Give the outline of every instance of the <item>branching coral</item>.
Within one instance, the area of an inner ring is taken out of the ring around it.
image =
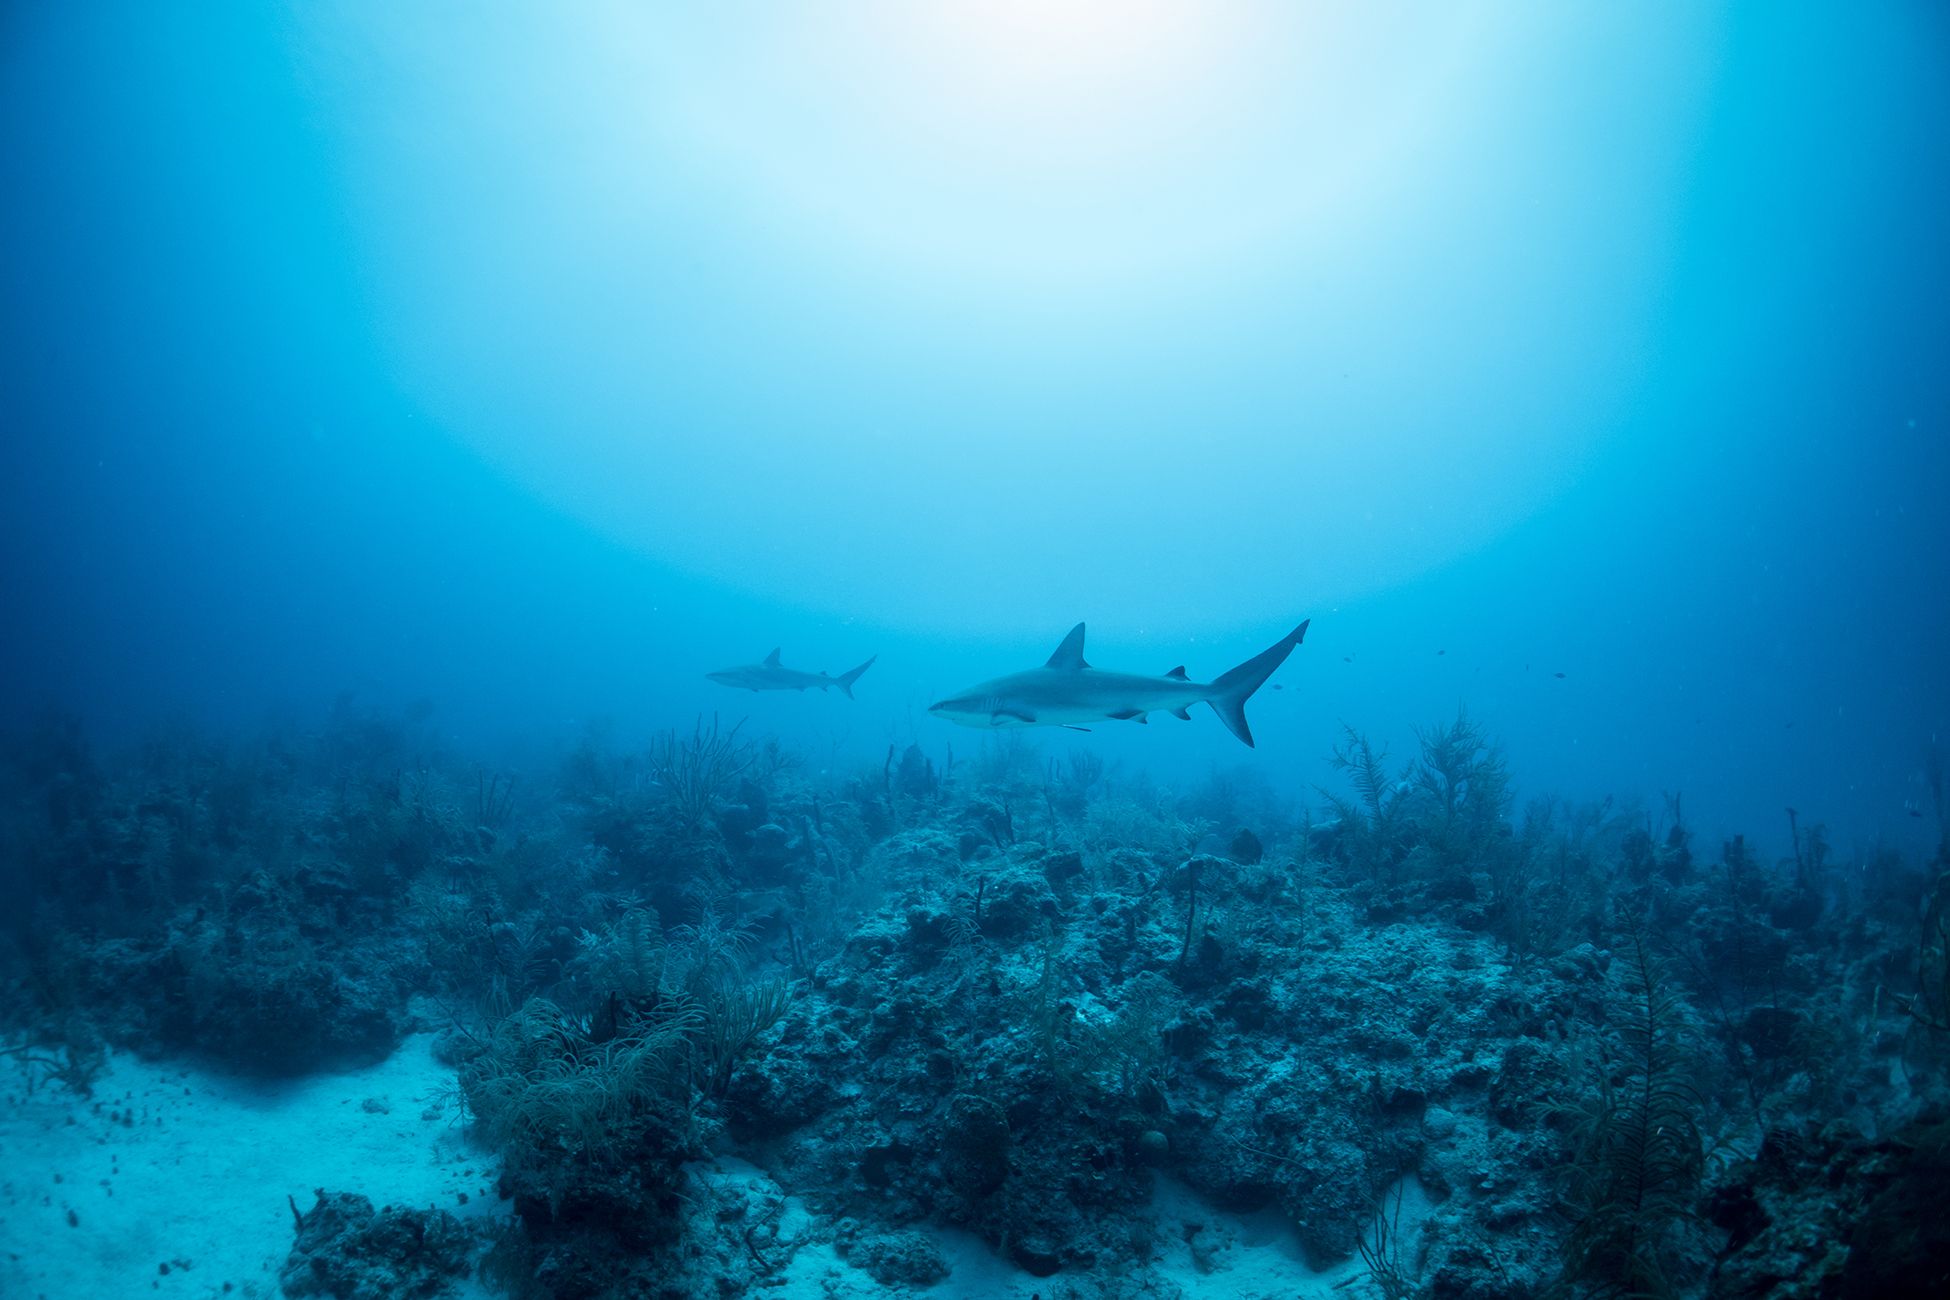
[[[634,999],[654,995],[662,984],[668,951],[658,930],[656,914],[646,909],[632,907],[610,924],[596,931],[584,930],[578,938],[578,952],[571,964],[571,978],[595,1003],[614,994]]]
[[[1383,1300],[1408,1300],[1419,1291],[1419,1279],[1411,1261],[1405,1252],[1401,1218],[1406,1192],[1406,1180],[1402,1180],[1376,1200],[1372,1217],[1357,1240],[1357,1254],[1370,1282]]]
[[[1500,751],[1481,726],[1459,711],[1453,722],[1417,731],[1422,755],[1411,771],[1412,786],[1434,809],[1434,825],[1426,829],[1433,846],[1450,864],[1474,862],[1500,830],[1511,801],[1509,774]]]
[[[1916,959],[1917,992],[1905,1000],[1904,1009],[1915,1025],[1937,1035],[1950,1035],[1950,871],[1938,877],[1935,889],[1923,915]]]
[[[739,738],[743,720],[724,731],[716,713],[708,730],[699,718],[690,737],[666,730],[652,742],[649,753],[650,772],[674,807],[683,826],[695,832],[711,814],[715,801],[757,762],[759,755],[752,744]]]
[[[494,1112],[543,1116],[548,1127],[587,1134],[618,1117],[618,1097],[642,1099],[644,1087],[683,1103],[724,1094],[735,1068],[759,1036],[777,1024],[790,1008],[790,989],[784,980],[752,981],[744,973],[742,959],[750,935],[705,909],[697,923],[676,928],[667,943],[651,911],[632,907],[608,925],[582,933],[562,989],[578,1012],[544,999],[532,999],[496,1027],[484,1059],[474,1065],[468,1096],[484,1118]]]
[[[1564,1171],[1562,1205],[1571,1225],[1559,1290],[1580,1296],[1660,1297],[1673,1293],[1668,1250],[1675,1225],[1692,1216],[1704,1166],[1704,1143],[1696,1118],[1704,1102],[1694,1083],[1695,1058],[1682,995],[1636,932],[1625,945],[1616,1052],[1597,1069],[1590,1096],[1558,1112],[1569,1119],[1571,1158]]]
[[[733,1070],[758,1037],[782,1020],[791,1006],[789,986],[782,980],[770,980],[760,983],[734,983],[720,989],[712,1002],[705,1007],[703,1029],[696,1042],[694,1086],[706,1096],[721,1096],[729,1085]]]
[[[93,1096],[93,1086],[107,1069],[107,1052],[98,1035],[83,1027],[77,1026],[44,1036],[41,1040],[0,1047],[0,1058],[18,1059],[24,1067],[27,1089],[30,1094],[43,1082],[54,1082],[84,1100]]]
[[[1335,769],[1345,775],[1361,800],[1361,811],[1372,822],[1380,824],[1388,817],[1396,794],[1396,783],[1390,776],[1386,767],[1387,749],[1376,750],[1368,737],[1350,725],[1343,724],[1344,737],[1334,747],[1329,762]],[[1330,794],[1329,798],[1338,804],[1345,802]]]
[[[1397,816],[1400,800],[1399,783],[1388,772],[1386,747],[1377,750],[1367,736],[1344,723],[1342,740],[1335,745],[1328,761],[1346,779],[1357,795],[1355,801],[1328,789],[1319,790],[1339,818],[1337,836],[1342,860],[1363,874],[1379,879],[1393,874],[1407,852],[1398,842]]]
[[[608,1129],[639,1111],[660,1106],[675,1108],[683,1102],[684,1068],[690,1041],[703,1028],[703,1014],[689,1001],[675,1001],[631,1012],[628,1020],[609,1041],[597,1043],[584,1025],[550,1001],[535,998],[494,1027],[481,1053],[463,1067],[461,1078],[466,1101],[486,1131],[500,1141],[597,1143]]]
[[[1161,974],[1149,971],[1138,973],[1126,987],[1123,1003],[1113,1020],[1092,1029],[1080,1057],[1090,1062],[1120,1098],[1142,1107],[1155,1105],[1162,1099],[1172,1061],[1165,1035],[1168,1028],[1184,1013],[1186,1000],[1175,985]]]

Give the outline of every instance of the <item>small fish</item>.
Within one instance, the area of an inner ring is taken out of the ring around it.
[[[1436,652],[1437,656],[1441,656],[1446,655],[1446,649],[1440,649]]]
[[[1348,663],[1352,663],[1352,656],[1343,656],[1343,662]]]
[[[1272,690],[1277,691],[1283,691],[1284,688],[1282,684],[1275,683],[1271,687]]]
[[[1552,675],[1557,679],[1564,679],[1567,675],[1563,672],[1556,672]]]

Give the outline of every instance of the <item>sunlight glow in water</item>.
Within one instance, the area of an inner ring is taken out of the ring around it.
[[[1239,626],[1397,581],[1481,543],[1558,490],[1605,431],[1630,382],[1662,281],[1678,147],[1671,126],[1694,111],[1711,49],[1694,20],[1616,18],[1569,27],[1550,9],[1011,2],[666,11],[624,7],[456,24],[362,9],[328,15],[306,43],[324,121],[338,134],[401,382],[433,418],[536,492],[664,561],[758,593],[849,618],[872,614],[859,590],[901,590],[900,619],[915,626],[1042,627],[1104,609],[1156,607],[1166,592],[1180,617]]]
[[[670,64],[692,147],[807,222],[806,236],[845,238],[874,258],[897,257],[932,281],[1032,276],[1040,283],[1184,275],[1190,263],[1264,260],[1267,242],[1307,225],[1345,241],[1413,156],[1427,103],[1454,97],[1482,30],[1468,8],[1365,26],[1335,7],[1143,2],[870,4],[800,15],[728,50],[722,62]]]

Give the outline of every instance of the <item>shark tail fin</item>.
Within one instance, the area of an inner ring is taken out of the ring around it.
[[[873,664],[877,659],[876,655],[859,666],[833,679],[834,683],[838,685],[849,699],[853,699],[852,686]]]
[[[1248,747],[1254,747],[1254,742],[1244,711],[1245,704],[1302,641],[1309,625],[1310,620],[1303,622],[1274,645],[1219,677],[1211,686],[1212,693],[1206,700],[1230,731]]]

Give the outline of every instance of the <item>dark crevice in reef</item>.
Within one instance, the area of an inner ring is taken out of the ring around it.
[[[39,1079],[85,1093],[109,1044],[259,1075],[297,1075],[385,1056],[413,1026],[437,1028],[473,1133],[494,1152],[509,1225],[491,1246],[442,1213],[327,1191],[298,1216],[287,1294],[440,1296],[472,1270],[517,1296],[738,1295],[784,1279],[806,1249],[829,1250],[889,1288],[925,1289],[955,1268],[942,1228],[964,1229],[1017,1269],[1081,1295],[1180,1294],[1159,1264],[1170,1247],[1222,1269],[1213,1248],[1157,1210],[1166,1182],[1222,1212],[1277,1214],[1316,1267],[1358,1258],[1365,1288],[1389,1296],[1651,1295],[1856,1297],[1939,1294],[1950,1258],[1939,1202],[1950,1181],[1950,850],[1918,864],[1881,852],[1844,858],[1797,815],[1790,858],[1772,863],[1741,838],[1701,853],[1674,799],[1659,811],[1515,801],[1504,757],[1470,718],[1431,728],[1403,761],[1348,730],[1321,772],[1330,794],[1218,778],[1174,792],[1078,753],[1058,763],[1003,740],[958,763],[909,747],[850,777],[816,777],[776,744],[709,722],[625,754],[589,740],[519,781],[441,755],[424,726],[342,711],[324,732],[229,744],[174,734],[110,762],[59,722],[14,740],[5,756],[7,1048]],[[1436,1202],[1414,1232],[1390,1218],[1407,1178]]]

